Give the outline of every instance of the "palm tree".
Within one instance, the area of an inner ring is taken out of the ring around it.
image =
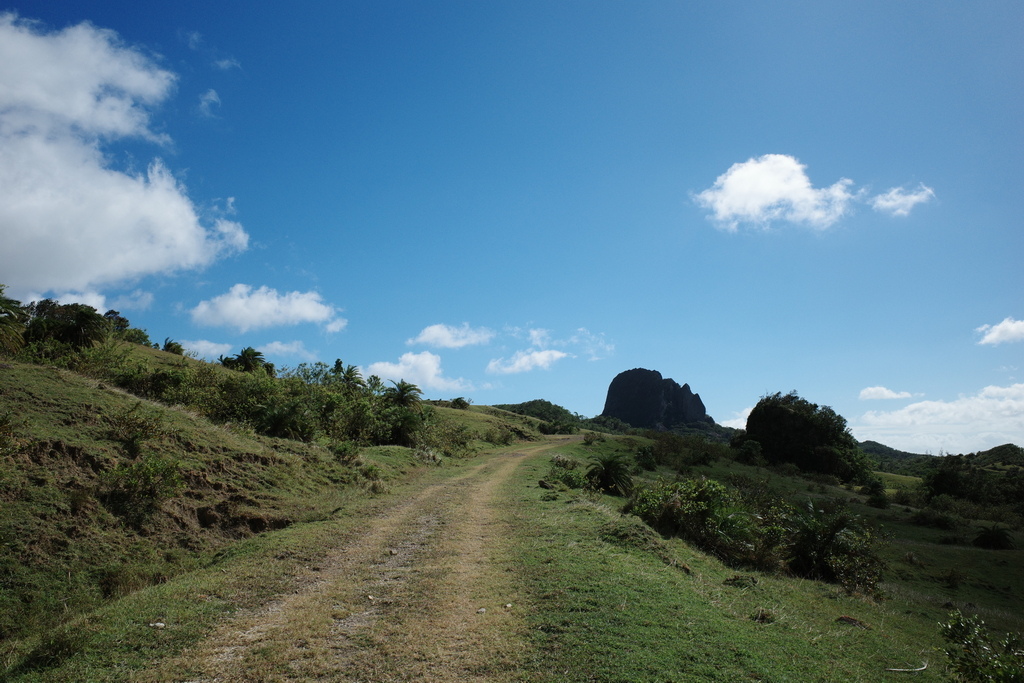
[[[162,350],[166,352],[178,355],[184,355],[184,348],[180,343],[168,337],[165,339]]]
[[[236,367],[243,372],[252,372],[266,364],[265,358],[263,353],[250,346],[242,349],[235,357]]]
[[[353,392],[367,387],[358,367],[354,365],[344,365],[339,358],[336,362],[332,371],[336,378],[336,381],[340,383],[345,391]]]
[[[4,295],[5,286],[0,284],[0,353],[16,353],[24,344],[23,334],[25,327],[24,323],[25,315],[18,301],[8,298]]]
[[[409,408],[414,408],[418,407],[422,396],[422,392],[417,385],[401,380],[398,382],[391,381],[394,387],[387,390],[386,394],[391,402],[399,406]]]

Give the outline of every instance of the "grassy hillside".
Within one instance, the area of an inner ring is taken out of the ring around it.
[[[142,399],[99,380],[56,367],[9,361],[0,363],[0,542],[0,655],[9,661],[32,637],[111,601],[207,565],[218,552],[256,534],[328,518],[349,501],[379,494],[393,481],[442,460],[437,452],[392,446],[332,449],[329,442],[304,442],[261,435],[245,424],[217,424],[189,409]],[[438,406],[433,413],[459,416],[470,439],[508,440],[530,436],[531,426],[518,419],[506,419],[479,408],[458,411]],[[154,373],[200,364],[219,374],[230,371],[133,344],[130,357]]]
[[[443,485],[460,492],[493,460],[521,455],[490,501],[488,524],[503,531],[493,539],[493,574],[507,577],[516,596],[514,646],[495,668],[477,672],[482,680],[887,680],[886,669],[929,667],[917,677],[935,681],[946,675],[939,625],[954,608],[978,616],[999,633],[1024,630],[1024,549],[988,550],[971,544],[981,530],[993,528],[1019,540],[1020,526],[1011,515],[1001,525],[969,515],[981,507],[926,499],[918,477],[877,472],[878,486],[841,485],[834,477],[742,462],[742,454],[700,436],[658,435],[541,437],[539,419],[490,407],[424,401],[415,408],[422,433],[410,447],[341,442],[322,429],[303,441],[268,436],[246,421],[212,420],[202,404],[170,406],[117,389],[103,359],[71,370],[12,361],[0,362],[0,650],[0,665],[11,680],[165,680],[157,663],[177,659],[229,618],[305,587],[340,542],[354,547],[388,513]],[[885,563],[877,590],[857,591],[839,581],[799,577],[783,543],[766,555],[772,562],[756,566],[733,545],[690,539],[684,529],[661,535],[624,510],[628,501],[599,477],[622,465],[635,491],[682,481],[718,481],[733,511],[716,522],[717,533],[759,533],[750,500],[785,511],[839,505],[881,541],[876,556]],[[239,373],[148,348],[120,346],[105,351],[146,370],[132,377],[239,377]],[[388,638],[359,640],[372,661],[406,662],[386,646],[402,634],[387,630]],[[447,457],[441,446],[457,436],[459,458]],[[998,452],[1000,468],[1019,454]],[[155,393],[152,381],[133,381],[133,385]],[[421,599],[422,617],[428,620],[432,604]],[[455,507],[450,525],[467,516]]]

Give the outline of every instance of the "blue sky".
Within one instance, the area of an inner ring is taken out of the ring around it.
[[[169,336],[209,359],[255,345],[280,367],[339,358],[388,379],[412,380],[431,398],[468,397],[480,405],[545,398],[586,416],[600,414],[611,378],[634,366],[655,369],[698,392],[716,421],[738,427],[762,394],[793,390],[846,416],[855,436],[918,452],[966,452],[1024,440],[1024,239],[1021,234],[1024,133],[1024,8],[1017,2],[948,3],[712,2],[126,2],[24,2],[6,6],[0,29],[0,280],[16,299],[55,297],[118,310],[158,342]]]

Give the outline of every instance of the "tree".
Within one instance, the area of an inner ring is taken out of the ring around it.
[[[366,384],[358,367],[354,365],[344,365],[340,359],[336,359],[332,372],[345,390],[352,393],[366,388]]]
[[[184,348],[180,343],[168,337],[165,339],[162,350],[166,352],[178,355],[184,355]]]
[[[819,406],[801,398],[795,391],[785,395],[779,393],[763,396],[747,418],[746,438],[760,443],[762,456],[771,464],[790,462],[805,470],[835,475],[844,480],[864,479],[870,472],[870,464],[866,455],[861,452],[844,419],[828,406]]]
[[[66,344],[76,350],[83,349],[106,339],[111,330],[111,322],[92,307],[84,304],[76,303],[62,305],[51,299],[31,303],[23,309],[29,317],[24,338],[28,341],[44,341],[50,339]]]
[[[15,353],[24,345],[25,315],[18,301],[6,297],[4,293],[6,287],[0,284],[0,353]]]
[[[386,390],[386,395],[393,404],[402,407],[414,409],[418,407],[422,396],[422,392],[417,385],[401,380],[397,383],[392,381],[393,387]]]

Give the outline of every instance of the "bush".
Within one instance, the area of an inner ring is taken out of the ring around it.
[[[970,682],[1024,683],[1024,646],[1018,634],[1010,634],[996,641],[985,627],[984,622],[975,617],[968,617],[956,611],[950,614],[950,622],[940,625],[940,632],[947,644],[944,651],[958,680]]]
[[[632,488],[632,478],[631,473],[633,465],[626,456],[617,453],[599,455],[592,459],[586,478],[592,487],[599,491],[624,496],[628,496]]]
[[[803,577],[839,583],[849,592],[861,592],[871,595],[877,594],[883,563],[876,553],[878,538],[874,532],[842,505],[834,503],[818,507],[810,500],[806,507],[793,516],[793,523],[789,545],[789,567],[795,573]]]
[[[101,480],[103,489],[102,498],[110,510],[133,524],[142,523],[157,509],[162,501],[175,495],[183,488],[184,482],[177,463],[163,459],[154,454],[148,454],[137,461],[129,464],[123,464],[105,473]]]
[[[548,478],[554,481],[559,482],[571,489],[580,489],[588,487],[589,481],[586,475],[580,468],[580,462],[573,458],[560,454],[555,454],[552,458]]]
[[[1008,529],[1001,527],[996,523],[988,527],[981,527],[971,544],[977,547],[994,550],[1008,550],[1014,548],[1013,538]]]
[[[653,447],[650,445],[641,445],[636,452],[635,457],[637,465],[642,469],[648,471],[654,471],[657,467],[657,461],[655,457]]]

